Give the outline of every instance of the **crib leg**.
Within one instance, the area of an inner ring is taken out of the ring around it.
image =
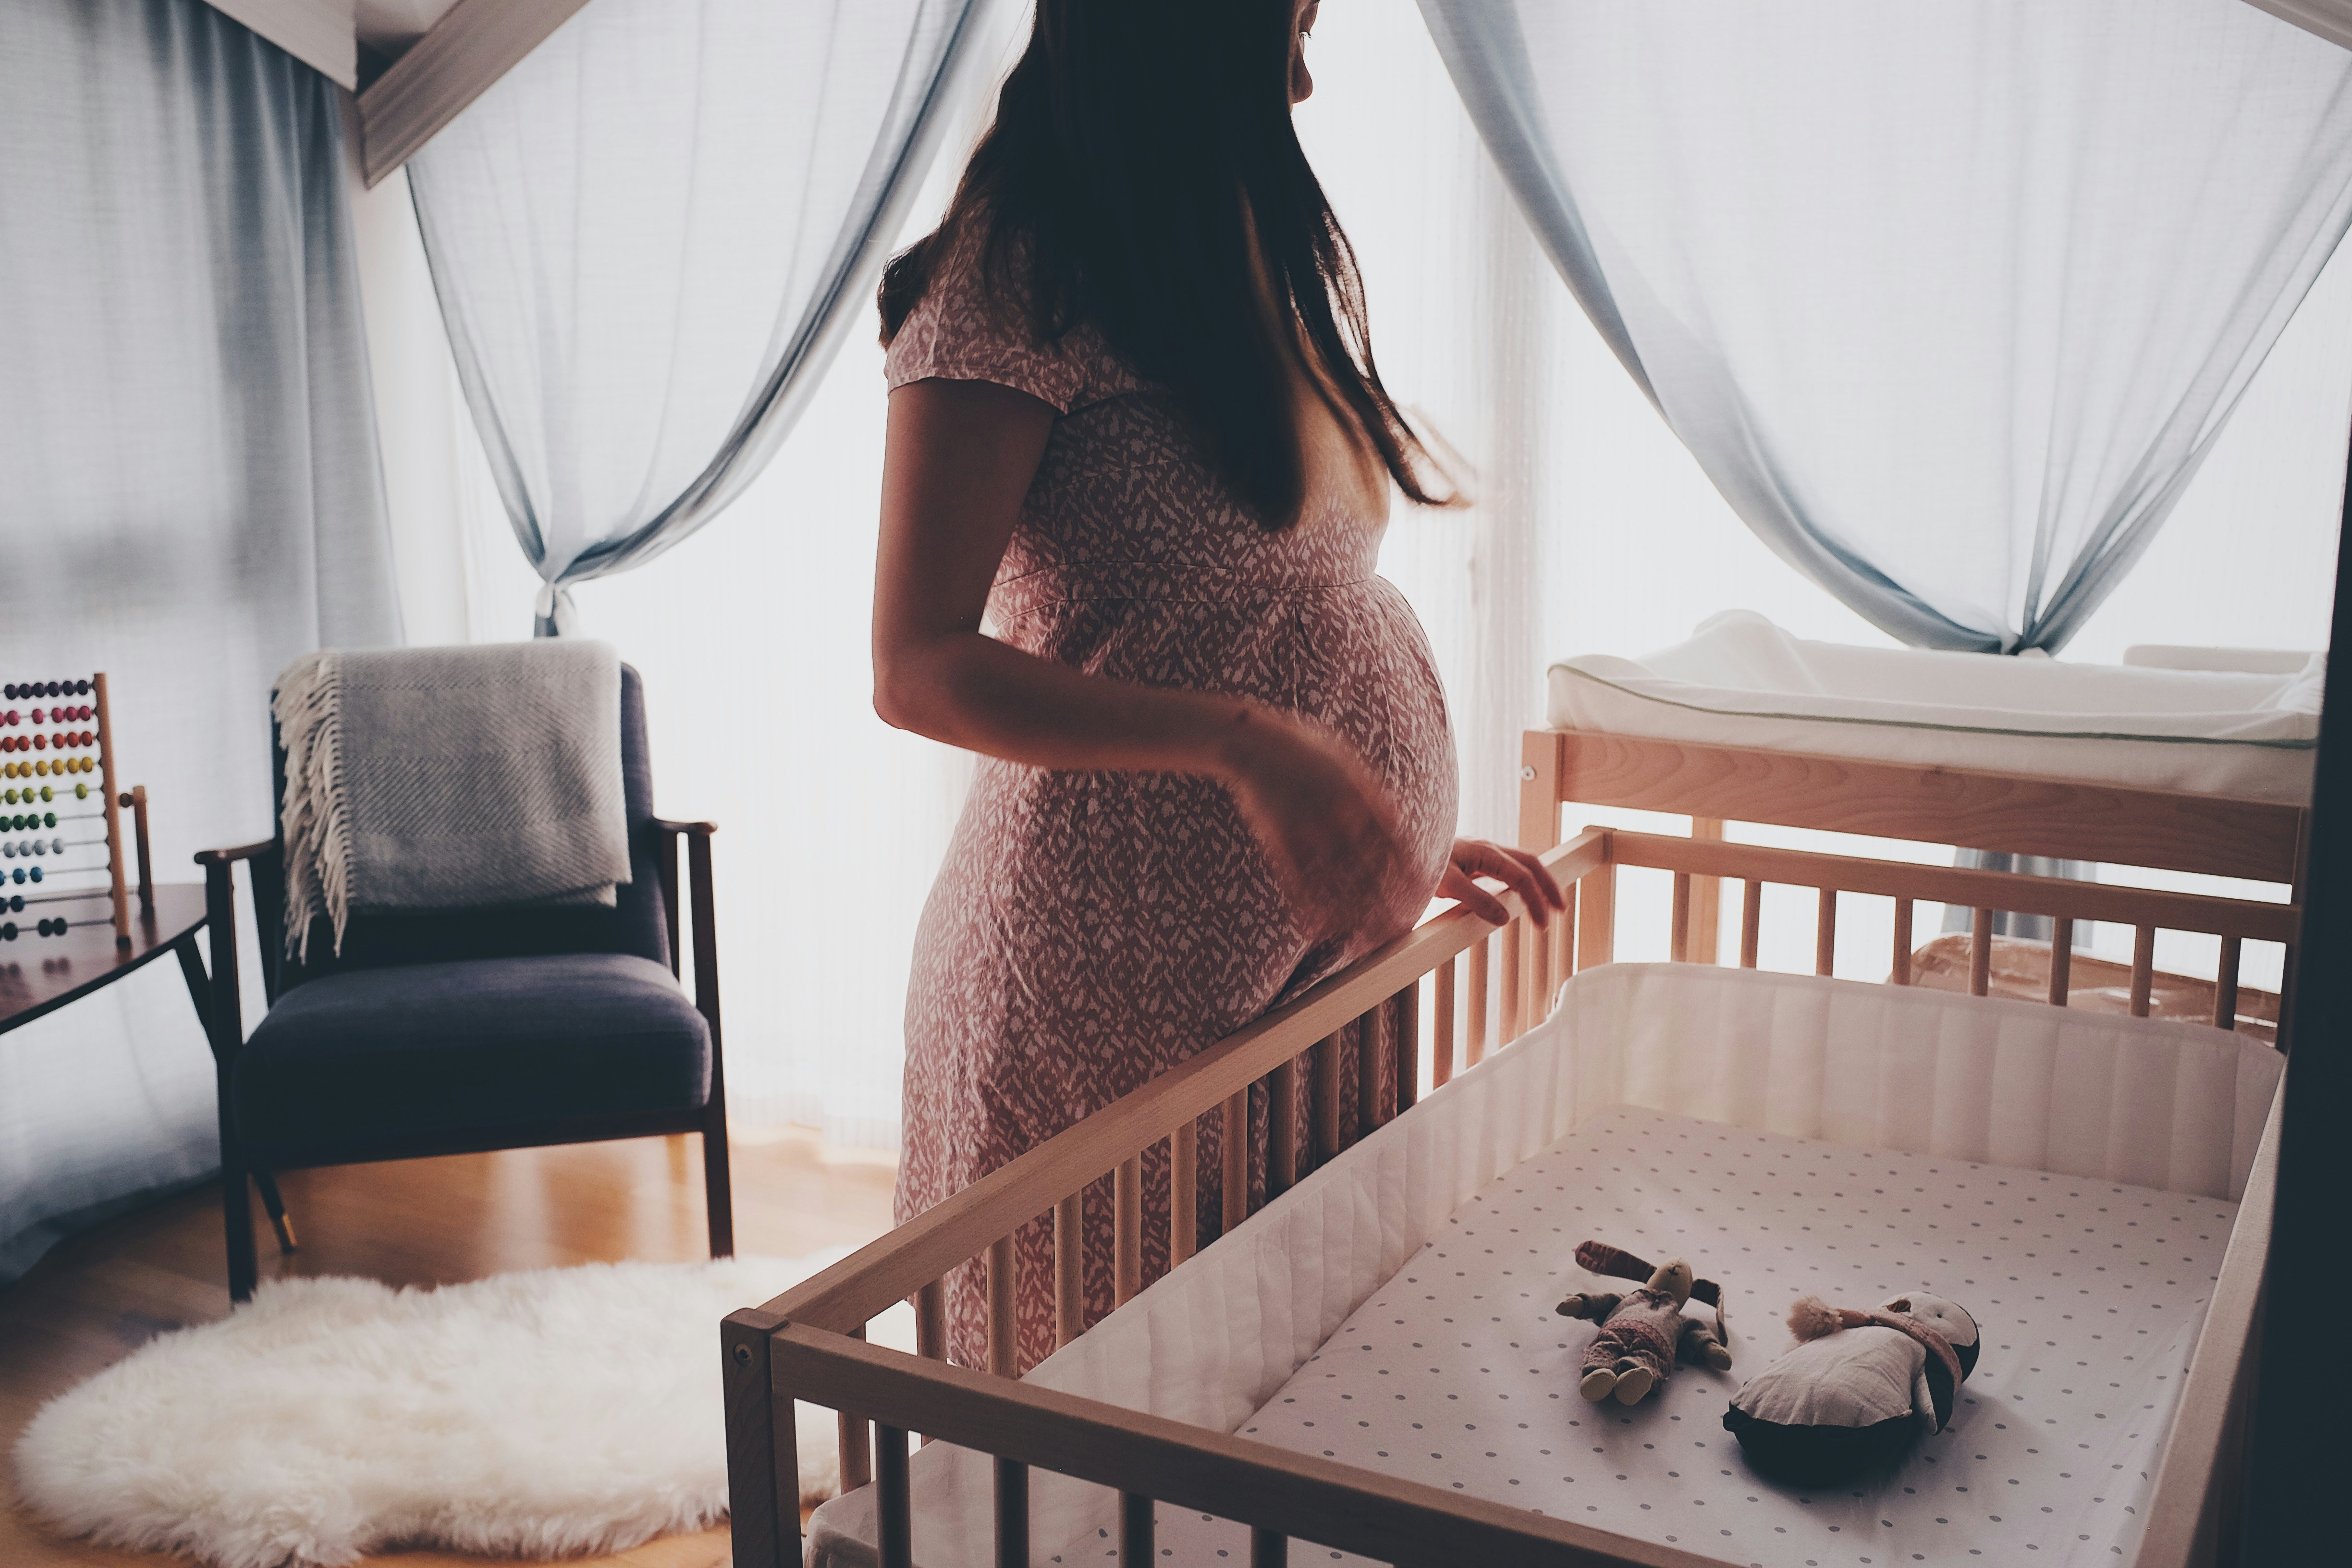
[[[1030,1568],[1029,1547],[1029,1473],[1027,1465],[999,1457],[994,1461],[995,1500],[995,1558],[997,1568]]]

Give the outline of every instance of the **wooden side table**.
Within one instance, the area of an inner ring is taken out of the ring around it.
[[[198,945],[198,936],[207,924],[206,890],[202,884],[158,884],[144,908],[132,905],[131,945],[120,946],[110,924],[76,925],[59,938],[20,934],[15,942],[0,942],[0,1034],[5,1034],[121,979],[168,952],[175,954],[207,1043],[214,1039],[210,1013],[211,981]],[[292,1251],[295,1245],[293,1231],[272,1174],[257,1173],[257,1184],[282,1250]],[[231,1104],[229,1084],[224,1079],[217,1087],[224,1115]]]

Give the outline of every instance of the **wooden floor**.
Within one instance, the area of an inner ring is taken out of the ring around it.
[[[706,1256],[698,1139],[681,1137],[289,1173],[279,1180],[302,1247],[282,1258],[265,1226],[259,1242],[264,1275],[357,1274],[401,1284],[452,1283],[516,1269],[626,1258],[691,1259]],[[0,1455],[5,1455],[39,1405],[162,1331],[225,1316],[228,1307],[216,1188],[208,1188],[121,1218],[59,1245],[15,1287],[0,1287]],[[739,1136],[732,1152],[739,1251],[789,1256],[868,1240],[888,1227],[894,1164],[887,1156],[824,1151],[811,1133]],[[163,1568],[185,1559],[94,1548],[51,1534],[19,1509],[11,1491],[0,1518],[0,1563],[9,1568]],[[711,1568],[730,1562],[726,1531],[656,1541],[603,1562],[639,1568]],[[401,1568],[473,1568],[488,1560],[431,1552],[400,1552],[370,1561]],[[12,1468],[0,1462],[0,1488]]]

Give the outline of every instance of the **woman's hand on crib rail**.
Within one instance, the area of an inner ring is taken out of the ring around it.
[[[1554,913],[1566,910],[1566,896],[1551,872],[1535,854],[1484,840],[1458,837],[1453,847],[1448,867],[1435,896],[1453,900],[1490,923],[1500,925],[1509,919],[1508,910],[1499,898],[1479,884],[1478,877],[1492,877],[1519,895],[1537,925],[1547,928]]]

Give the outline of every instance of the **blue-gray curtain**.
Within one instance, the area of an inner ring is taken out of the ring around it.
[[[1930,5],[1854,0],[1420,0],[1424,18],[1483,137],[1555,265],[1602,334],[1740,517],[1785,559],[1889,634],[1916,646],[2006,653],[2062,647],[2146,549],[2352,217],[2352,54],[2237,0],[1951,0]]]
[[[0,5],[0,664],[10,680],[110,673],[118,752],[132,781],[151,788],[158,879],[193,882],[195,848],[268,837],[272,824],[267,696],[275,671],[311,647],[394,644],[400,637],[349,216],[340,89],[199,0],[7,0]],[[212,1061],[176,967],[168,961],[0,1038],[0,1280],[16,1277],[58,1236],[142,1194],[198,1177],[216,1164]],[[41,940],[26,931],[0,952],[0,963],[38,963]]]
[[[990,0],[599,0],[575,16],[440,133],[410,164],[412,190],[460,379],[521,548],[543,580],[536,630],[558,633],[572,620],[566,584],[632,568],[677,543],[722,510],[765,468],[855,323],[870,321],[871,289],[936,143],[951,81]]]

